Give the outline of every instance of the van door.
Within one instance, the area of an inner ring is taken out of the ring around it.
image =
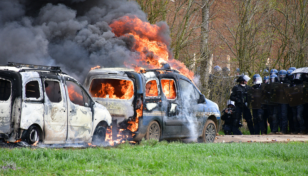
[[[64,87],[63,83],[59,80],[46,78],[47,79],[43,79],[45,92],[44,95],[45,102],[44,103],[45,110],[44,115],[45,141],[45,143],[65,143],[67,136],[67,106]]]
[[[10,131],[11,109],[12,89],[12,85],[11,81],[3,78],[0,78],[0,133],[9,133]]]
[[[164,123],[163,128],[164,137],[180,137],[182,134],[182,130],[183,120],[182,118],[179,110],[181,109],[180,99],[178,95],[178,88],[176,83],[175,78],[170,78],[165,77],[160,80],[162,91],[165,96],[162,100],[162,107],[164,108],[165,114],[163,118]]]
[[[197,115],[199,111],[198,101],[200,97],[199,93],[198,92],[191,82],[188,81],[180,78],[179,81],[182,102],[182,106],[181,113],[184,118],[185,122],[183,125],[182,129],[183,133],[186,137],[193,137],[193,138],[198,136],[198,127],[201,116]]]
[[[90,142],[91,137],[92,125],[92,111],[90,105],[91,107],[91,100],[84,90],[80,86],[78,83],[73,80],[69,78],[66,78],[66,84],[68,108],[68,136],[67,140],[69,143],[78,142]]]
[[[22,92],[23,102],[22,100],[21,117],[20,128],[24,129],[28,129],[31,125],[36,124],[40,126],[43,131],[44,117],[43,119],[44,111],[43,96],[42,85],[42,81],[38,73],[36,72],[21,72],[22,78],[23,91]]]

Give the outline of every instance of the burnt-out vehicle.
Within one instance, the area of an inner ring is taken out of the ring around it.
[[[93,99],[106,107],[109,111],[112,117],[112,136],[114,141],[117,136],[113,134],[122,130],[128,130],[132,132],[132,140],[139,141],[143,138],[148,139],[166,140],[173,139],[185,139],[190,138],[205,142],[213,142],[215,138],[218,127],[220,123],[220,112],[217,104],[205,98],[205,97],[192,82],[192,81],[175,70],[165,69],[143,70],[140,74],[131,69],[123,68],[101,68],[92,70],[89,72],[85,80],[84,85],[91,95]]]
[[[10,142],[14,142],[22,140],[32,144],[40,141],[45,144],[54,144],[87,143],[104,141],[107,127],[111,124],[111,118],[110,114],[106,108],[99,104],[94,102],[91,97],[83,87],[75,79],[61,71],[59,67],[42,66],[13,63],[10,63],[6,66],[0,66],[0,138]]]

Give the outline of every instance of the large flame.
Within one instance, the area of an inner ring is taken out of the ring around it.
[[[94,97],[104,98],[117,99],[131,99],[134,93],[134,86],[132,81],[125,80],[109,79],[96,79],[92,84],[90,90],[91,95]]]
[[[162,79],[161,82],[162,86],[162,90],[167,99],[175,99],[176,97],[176,90],[174,80],[168,79]]]
[[[142,115],[143,111],[143,103],[140,108],[136,110],[137,115],[136,116],[135,120],[129,121],[127,122],[130,124],[127,129],[128,129],[133,132],[136,132],[138,130],[139,120],[139,119]]]
[[[162,63],[169,63],[172,69],[175,69],[179,71],[184,75],[191,79],[194,77],[194,73],[187,68],[184,63],[181,62],[170,57],[172,57],[169,50],[165,38],[160,34],[164,29],[164,27],[150,24],[151,23],[141,21],[139,18],[135,17],[124,16],[118,20],[114,21],[110,26],[117,37],[118,36],[126,36],[128,37],[133,36],[135,40],[135,46],[132,48],[140,53],[140,58],[136,58],[136,64],[131,66],[131,63],[123,63],[129,67],[134,67],[137,72],[139,72],[141,66],[142,67],[154,69],[158,69],[162,67]]]
[[[149,97],[154,97],[158,96],[158,93],[157,84],[155,80],[150,80],[152,81],[147,82],[146,87],[146,96]]]

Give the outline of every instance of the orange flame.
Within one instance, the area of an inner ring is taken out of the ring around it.
[[[68,87],[67,85],[70,100],[73,101],[83,102],[83,96],[79,93],[74,90],[74,86],[72,84],[68,84]]]
[[[32,144],[32,146],[36,146],[38,142],[37,140],[36,142]]]
[[[125,65],[130,67],[134,67],[138,73],[141,65],[147,68],[156,69],[161,68],[161,63],[169,63],[172,69],[176,69],[180,71],[184,75],[191,79],[194,77],[194,73],[187,68],[184,63],[181,62],[170,57],[170,52],[168,48],[168,44],[170,41],[163,36],[162,32],[165,30],[166,26],[153,25],[147,22],[144,22],[139,19],[140,18],[134,17],[125,16],[110,24],[110,26],[117,37],[122,36],[129,37],[133,36],[135,40],[135,43],[132,49],[140,53],[140,58],[136,58],[136,63],[137,67],[131,65],[131,63],[124,63]]]
[[[131,99],[134,93],[134,86],[132,81],[111,79],[112,80],[105,79],[104,81],[108,82],[106,83],[99,83],[101,84],[99,88],[95,88],[95,85],[91,85],[91,87],[90,92],[93,97],[105,98],[116,99]]]
[[[161,82],[162,86],[162,90],[165,95],[167,98],[168,99],[175,99],[176,97],[176,92],[174,80],[166,79],[162,79]]]
[[[91,68],[91,70],[97,69],[102,67],[98,65],[96,66]]]
[[[142,116],[143,110],[143,105],[142,103],[140,108],[136,110],[137,115],[136,116],[135,121],[131,120],[133,121],[128,121],[128,122],[130,125],[126,128],[133,132],[136,132],[138,129],[139,122],[139,118]]]
[[[17,143],[22,141],[23,140],[19,139],[14,142],[15,143]]]
[[[155,80],[151,80],[153,81],[149,81],[146,85],[146,96],[151,97],[159,96],[158,95],[158,93],[157,84]]]

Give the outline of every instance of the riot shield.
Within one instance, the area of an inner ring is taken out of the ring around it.
[[[308,103],[308,83],[305,82],[303,86],[303,96],[305,103]]]
[[[270,102],[273,103],[284,104],[288,104],[288,100],[287,98],[284,90],[288,87],[288,84],[274,83],[269,84],[271,85],[271,89]]]
[[[303,91],[303,85],[297,85],[297,86],[285,88],[285,92],[287,96],[288,102],[288,104],[292,107],[297,106],[303,104],[305,104],[305,101]]]
[[[261,98],[261,104],[270,105],[271,105],[270,100],[270,90],[271,92],[270,88],[270,84],[262,83],[261,86],[262,93]]]
[[[260,89],[251,89],[247,91],[248,101],[250,110],[251,109],[261,109],[262,101],[261,102],[262,98],[262,90]]]

